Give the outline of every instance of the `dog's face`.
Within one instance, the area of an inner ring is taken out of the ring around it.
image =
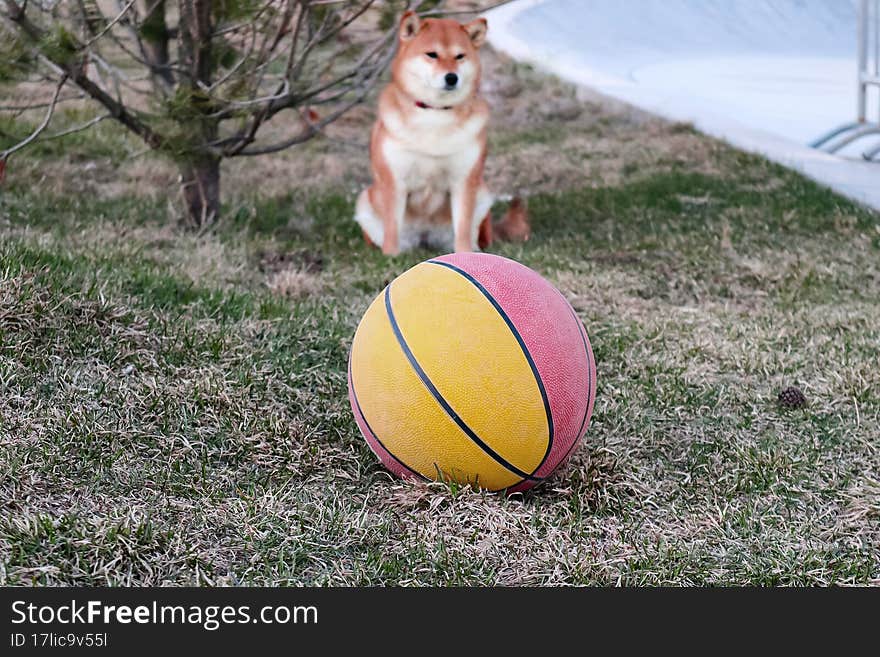
[[[392,67],[394,79],[414,99],[432,106],[444,107],[457,105],[472,97],[478,89],[481,72],[478,50],[486,40],[487,24],[485,19],[480,18],[466,24],[447,19],[421,19],[412,11],[404,13],[399,30],[399,48]]]

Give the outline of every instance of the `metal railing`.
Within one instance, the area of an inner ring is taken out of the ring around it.
[[[873,121],[868,118],[869,91],[872,86],[880,92],[880,0],[860,0],[858,23],[858,63],[857,120],[843,125],[827,133],[810,144],[813,148],[819,148],[830,153],[836,152],[845,146],[858,140],[873,135],[880,135],[880,101],[878,101],[878,116]],[[869,147],[863,154],[864,159],[872,160],[880,156],[880,143]]]

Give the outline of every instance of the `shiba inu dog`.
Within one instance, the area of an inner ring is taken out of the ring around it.
[[[483,17],[465,24],[449,19],[420,19],[413,11],[405,12],[399,25],[398,50],[391,67],[392,81],[380,95],[377,120],[372,131],[370,149],[373,184],[360,193],[354,219],[360,224],[366,240],[391,255],[420,245],[458,251],[470,251],[490,245],[493,233],[490,209],[494,199],[483,180],[489,107],[479,95],[481,68],[478,50],[486,42],[487,22]],[[529,229],[523,204],[516,198],[506,218],[495,228],[507,239],[528,239]]]

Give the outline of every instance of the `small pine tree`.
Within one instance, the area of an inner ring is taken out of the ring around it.
[[[112,118],[142,139],[151,148],[173,159],[179,168],[186,213],[194,227],[214,222],[220,208],[220,163],[223,158],[253,156],[279,151],[310,139],[364,98],[390,61],[395,43],[393,26],[372,43],[353,44],[343,34],[347,27],[366,18],[377,0],[117,0],[29,0],[0,0],[0,81],[14,80],[38,72],[55,83],[55,93],[43,122],[28,138],[0,153],[0,172],[12,153],[39,139],[57,105],[67,99],[61,92],[74,85],[104,113],[82,126],[83,130],[103,118]],[[260,129],[285,110],[297,113],[296,133],[271,144],[259,139]]]

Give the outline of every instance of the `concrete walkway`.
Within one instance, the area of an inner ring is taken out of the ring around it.
[[[700,130],[796,170],[864,204],[880,210],[880,164],[863,161],[859,155],[873,140],[858,141],[837,157],[810,148],[805,145],[828,130],[855,118],[856,40],[856,1],[846,0],[520,0],[488,12],[490,42],[498,49],[576,83],[673,120],[691,122]],[[871,116],[877,116],[877,98],[872,98]]]

